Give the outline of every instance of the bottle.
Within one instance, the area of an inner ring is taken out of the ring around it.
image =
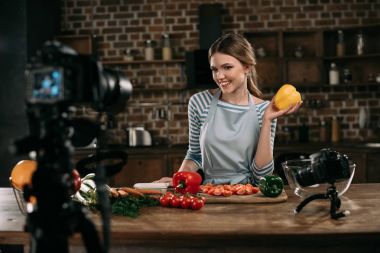
[[[376,83],[380,83],[380,72],[379,74],[377,74],[375,81],[376,79]]]
[[[364,40],[363,36],[361,32],[360,31],[357,35],[356,44],[356,49],[357,55],[363,55],[364,51]]]
[[[167,34],[163,34],[162,37],[162,56],[163,60],[171,60],[172,58],[172,50],[170,46],[170,42],[169,35]]]
[[[154,60],[154,51],[153,47],[152,42],[151,40],[146,40],[145,45],[144,54],[145,52],[145,59],[146,61],[150,61]]]
[[[326,142],[328,141],[327,134],[326,122],[323,120],[321,120],[320,127],[320,141],[322,142]]]
[[[336,117],[334,117],[332,121],[331,130],[331,141],[335,143],[340,141],[340,126],[338,121]]]
[[[338,30],[338,41],[336,46],[336,50],[337,56],[344,56],[345,52],[345,46],[344,39],[344,35],[342,30]]]
[[[124,57],[123,57],[125,61],[133,61],[134,59],[134,58],[132,54],[130,49],[126,49],[124,52]]]
[[[343,81],[346,85],[347,84],[351,83],[352,79],[352,76],[350,70],[346,68],[345,70],[344,68],[343,75]]]
[[[331,63],[329,73],[329,84],[331,85],[335,85],[339,84],[339,71],[335,63]]]

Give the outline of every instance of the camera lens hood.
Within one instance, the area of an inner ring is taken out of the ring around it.
[[[126,152],[120,151],[105,151],[107,152],[102,151],[102,152],[96,154],[92,154],[80,160],[76,163],[76,168],[79,173],[82,177],[90,173],[96,173],[96,169],[97,165],[102,165],[104,168],[106,177],[110,177],[116,174],[121,171],[123,167],[127,164],[128,156]]]

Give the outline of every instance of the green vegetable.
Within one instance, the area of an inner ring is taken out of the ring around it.
[[[276,197],[280,195],[282,193],[284,186],[283,179],[282,181],[281,177],[275,176],[271,176],[267,175],[269,176],[262,177],[259,182],[259,188],[260,190],[265,196],[270,197]]]
[[[159,200],[145,195],[141,197],[137,197],[132,195],[128,195],[128,196],[120,198],[110,198],[111,208],[112,214],[131,217],[134,218],[138,216],[140,211],[140,208],[144,206],[159,206]],[[86,192],[81,194],[85,200],[85,205],[89,207],[90,209],[95,211],[98,210],[97,201],[97,194],[95,189]]]
[[[140,208],[144,206],[157,206],[159,205],[159,201],[157,199],[149,197],[150,196],[137,197],[129,195],[128,196],[121,198],[111,199],[111,206],[112,214],[126,216],[134,218],[138,216],[139,214]]]

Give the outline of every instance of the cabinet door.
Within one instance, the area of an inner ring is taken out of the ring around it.
[[[182,164],[184,157],[183,155],[171,155],[169,158],[170,168],[170,172],[169,170],[170,176],[177,172]]]
[[[136,183],[152,182],[161,178],[162,177],[167,176],[167,167],[166,156],[158,155],[150,155],[148,156],[130,156],[127,164],[118,174],[114,176],[111,186],[117,187],[124,186],[132,186]]]
[[[348,158],[356,164],[355,172],[354,177],[352,183],[366,183],[367,181],[367,154],[365,153],[347,152],[345,153],[348,157]]]
[[[367,182],[370,183],[380,183],[380,165],[379,167],[380,161],[380,153],[369,153],[367,157]]]

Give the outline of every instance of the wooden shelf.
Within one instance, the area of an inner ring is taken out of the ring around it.
[[[376,58],[380,58],[380,53],[376,53],[372,54],[356,55],[334,56],[327,56],[322,58],[325,60],[334,60],[338,61],[343,60],[350,60],[361,59]]]
[[[331,62],[336,63],[342,76],[345,69],[350,69],[353,83],[359,84],[368,83],[369,76],[375,76],[380,73],[380,32],[379,34],[380,25],[375,25],[350,28],[346,28],[303,30],[297,30],[245,33],[245,35],[256,51],[257,65],[257,70],[259,78],[259,84],[263,89],[277,87],[282,83],[293,83],[298,86],[309,87],[317,86],[324,87],[323,84],[328,83],[328,74]],[[345,55],[340,57],[336,56],[336,49],[338,30],[343,30],[345,37],[346,46]],[[356,35],[362,33],[365,41],[364,55],[355,55]],[[265,57],[259,57],[257,50],[261,48],[265,51]],[[302,57],[296,57],[296,52],[302,52]]]
[[[185,63],[185,60],[183,59],[174,59],[172,60],[156,60],[150,61],[140,60],[128,61],[122,60],[118,60],[106,61],[108,60],[101,62],[105,65],[122,65],[141,64],[181,64]]]

